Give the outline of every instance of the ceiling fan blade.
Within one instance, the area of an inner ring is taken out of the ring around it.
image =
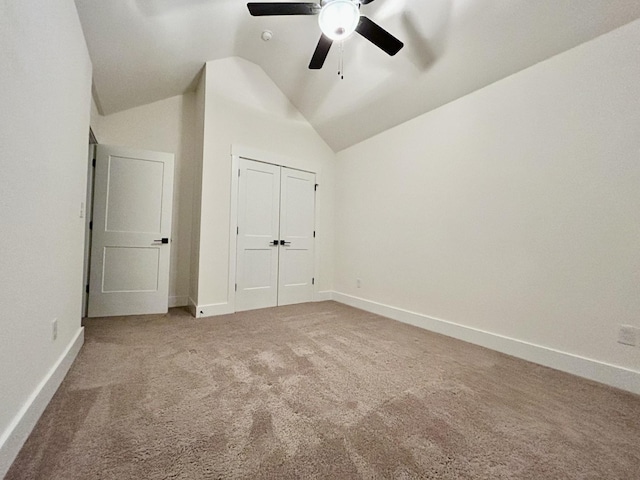
[[[262,3],[252,2],[247,4],[249,11],[252,16],[263,16],[286,15],[314,15],[318,14],[321,8],[317,3],[302,3],[280,2],[274,2]]]
[[[403,48],[404,44],[399,40],[374,22],[365,16],[360,16],[359,22],[356,28],[357,32],[391,56],[395,55],[399,50]]]
[[[333,42],[331,39],[322,34],[312,57],[309,65],[309,69],[321,69],[324,63]]]

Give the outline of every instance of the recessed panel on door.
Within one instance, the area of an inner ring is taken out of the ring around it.
[[[313,234],[314,226],[315,190],[315,175],[305,172],[298,171],[290,169],[284,169],[282,180],[282,191],[281,195],[283,200],[282,219],[283,225],[281,229],[284,234],[290,238],[301,238],[306,239]]]
[[[278,211],[276,199],[278,195],[278,185],[279,177],[278,172],[258,170],[263,166],[258,165],[258,167],[248,168],[244,169],[245,176],[243,183],[244,189],[249,197],[244,208],[244,219],[243,226],[246,231],[244,235],[255,238],[264,238],[271,239],[273,235],[273,229],[277,222]]]
[[[245,260],[243,270],[243,290],[268,289],[273,289],[271,269],[272,258],[278,250],[270,248],[269,250],[263,249],[246,249]]]
[[[109,156],[106,215],[105,222],[105,230],[111,232],[135,232],[160,233],[162,225],[164,162],[130,157]]]
[[[158,290],[160,267],[160,247],[104,247],[104,265],[102,283],[102,293],[131,292],[154,292]]]

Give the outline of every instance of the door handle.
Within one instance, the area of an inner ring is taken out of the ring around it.
[[[278,240],[274,240],[269,244],[272,246],[276,246],[280,243],[279,242]]]
[[[155,239],[154,241],[155,243],[168,244],[170,239],[165,237],[161,239]]]
[[[291,242],[283,241],[285,240],[280,240],[280,245],[284,246],[288,246],[292,243]]]

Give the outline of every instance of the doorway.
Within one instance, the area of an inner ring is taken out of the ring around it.
[[[240,311],[313,301],[315,253],[315,201],[316,177],[314,173],[248,159],[240,158],[238,164],[238,192],[237,205],[235,310]]]

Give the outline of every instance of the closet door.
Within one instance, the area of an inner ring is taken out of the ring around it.
[[[313,300],[315,205],[315,174],[282,167],[281,174],[280,205],[280,239],[278,295],[278,305],[283,305],[308,302]]]
[[[236,311],[241,311],[274,306],[278,305],[278,272],[280,189],[280,166],[240,159],[240,167],[238,193],[238,230],[237,234],[236,297]]]

